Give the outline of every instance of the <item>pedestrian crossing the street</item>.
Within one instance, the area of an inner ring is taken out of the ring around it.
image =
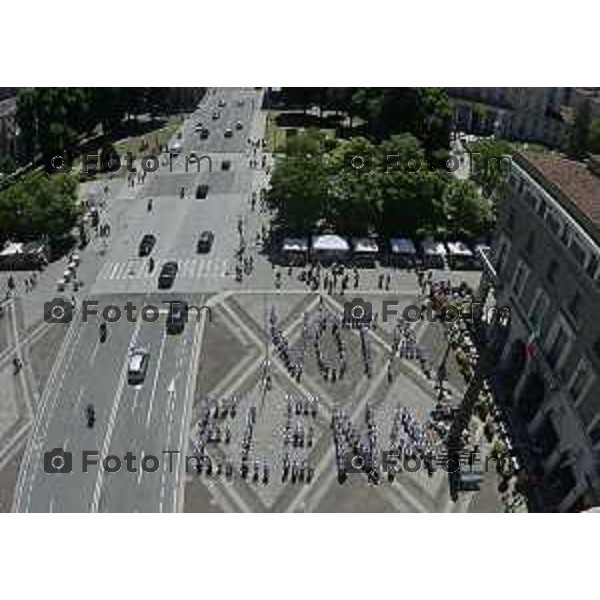
[[[156,259],[153,271],[149,271],[148,259],[131,259],[126,261],[108,261],[103,264],[97,276],[97,280],[135,280],[152,279],[158,277],[161,267],[170,259]],[[227,269],[227,261],[219,258],[205,257],[207,258],[199,258],[180,260],[175,261],[179,266],[177,278],[186,279],[219,278],[225,277]]]

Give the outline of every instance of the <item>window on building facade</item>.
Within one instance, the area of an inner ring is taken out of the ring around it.
[[[558,235],[560,228],[560,221],[553,212],[549,212],[546,218],[546,220],[548,227],[552,232],[553,234]]]
[[[530,232],[526,244],[525,249],[528,256],[531,256],[534,250],[534,239],[535,237],[533,232]]]
[[[514,275],[511,287],[516,297],[520,298],[522,294],[530,271],[527,265],[521,260],[519,260]]]
[[[579,401],[586,390],[590,382],[593,375],[589,363],[583,358],[578,364],[568,385],[568,391],[575,402]]]
[[[497,272],[501,273],[506,262],[510,248],[510,243],[506,237],[502,236],[499,243],[498,248],[495,267]]]
[[[589,432],[589,435],[592,442],[593,446],[596,446],[600,440],[600,421],[597,421]]]
[[[555,260],[553,259],[548,266],[547,272],[546,275],[547,280],[551,283],[554,283],[558,272],[559,267],[559,263]]]
[[[514,231],[514,226],[516,217],[514,208],[511,207],[509,213],[507,221],[507,227],[510,232]]]
[[[539,329],[542,321],[549,307],[550,302],[548,297],[544,290],[540,288],[537,291],[533,299],[528,315],[531,322],[535,329]]]
[[[597,255],[592,255],[590,259],[586,268],[586,272],[591,278],[595,278],[596,273],[598,266],[598,259]]]
[[[568,304],[568,311],[575,321],[578,321],[581,312],[581,308],[582,298],[580,292],[575,292],[575,293]]]
[[[537,210],[537,212],[540,217],[540,218],[544,219],[547,211],[547,204],[542,200],[541,200]]]
[[[570,339],[568,334],[564,328],[560,325],[559,325],[552,340],[547,348],[546,355],[547,360],[551,367],[555,369],[564,353],[566,353]]]
[[[572,254],[577,262],[582,266],[585,264],[586,257],[586,253],[582,246],[577,242],[574,237],[571,242],[570,249]]]

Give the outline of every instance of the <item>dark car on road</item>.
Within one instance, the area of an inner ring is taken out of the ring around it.
[[[177,262],[171,261],[164,264],[160,272],[158,279],[158,285],[159,289],[167,289],[172,286],[178,271],[178,266]]]
[[[140,243],[139,250],[139,256],[142,257],[147,256],[151,253],[156,242],[155,236],[151,234],[147,234],[143,236],[143,237]]]
[[[205,199],[207,196],[209,188],[207,184],[201,184],[197,186],[196,193],[196,199]]]
[[[229,160],[223,160],[221,163],[221,168],[223,171],[227,171],[230,170],[231,166],[231,161]]]
[[[224,133],[224,137],[229,138],[230,138],[233,136],[233,132],[232,129],[228,128],[227,128]]]
[[[212,119],[215,120],[219,119],[220,117],[221,116],[219,111],[215,110],[212,114]]]
[[[166,328],[168,333],[173,334],[181,333],[183,330],[187,321],[189,309],[187,302],[183,301],[172,301],[170,304],[166,322]]]
[[[214,240],[214,233],[211,231],[203,231],[197,243],[197,253],[207,253],[211,250]]]
[[[200,139],[207,139],[209,136],[209,130],[205,128],[203,128],[200,132]]]

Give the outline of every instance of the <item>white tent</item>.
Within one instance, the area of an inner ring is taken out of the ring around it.
[[[323,252],[344,253],[349,251],[350,249],[348,242],[340,236],[328,234],[329,235],[319,235],[313,237],[312,246],[313,250]]]
[[[367,238],[353,238],[352,242],[355,253],[374,254],[379,253],[379,248],[377,243],[373,239]]]
[[[390,245],[392,254],[401,254],[416,255],[416,249],[411,239],[405,238],[390,238]]]
[[[465,243],[459,241],[457,242],[448,242],[447,245],[450,255],[466,257],[472,257],[473,253],[468,247]]]
[[[285,237],[283,243],[283,252],[306,252],[308,249],[308,238],[304,237]]]
[[[426,239],[421,244],[423,251],[426,256],[446,256],[447,252],[443,244],[443,243],[430,239]]]

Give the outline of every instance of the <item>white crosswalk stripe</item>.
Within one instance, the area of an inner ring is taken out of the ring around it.
[[[168,259],[155,259],[154,268],[150,273],[147,260],[141,259],[130,259],[132,260],[115,262],[109,261],[103,264],[97,275],[97,280],[134,280],[151,279],[157,277],[161,268]],[[224,277],[227,270],[227,260],[209,257],[204,258],[185,259],[177,261],[179,265],[177,278],[186,279],[219,278]]]

